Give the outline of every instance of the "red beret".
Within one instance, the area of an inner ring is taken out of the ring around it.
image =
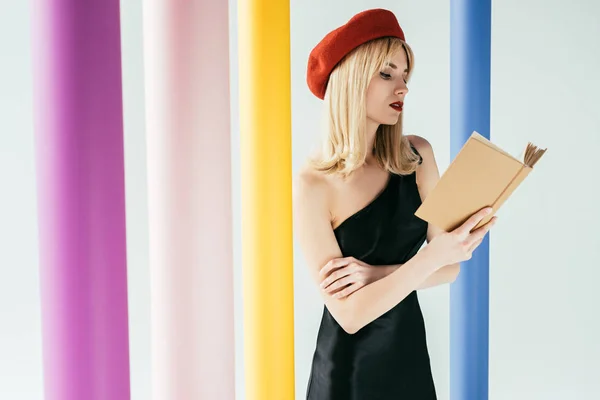
[[[357,47],[371,40],[384,37],[396,37],[405,40],[404,34],[394,14],[390,11],[383,9],[374,9],[364,11],[354,16],[345,24],[326,35],[311,52],[309,56],[307,71],[307,83],[312,93],[320,99],[324,98],[329,77],[331,72],[340,61],[350,52]]]

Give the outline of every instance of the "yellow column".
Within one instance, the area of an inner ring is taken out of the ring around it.
[[[292,236],[291,119],[289,0],[238,0],[240,114],[242,231],[244,329],[246,400],[294,399],[293,271]]]

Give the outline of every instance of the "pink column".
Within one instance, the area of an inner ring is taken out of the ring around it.
[[[198,399],[233,400],[235,395],[234,364],[231,179],[228,12],[228,1],[206,0],[145,0],[144,5],[144,41],[150,258],[152,309],[152,368],[153,400]]]
[[[119,0],[32,0],[34,79],[35,137],[37,157],[38,201],[45,400],[124,400],[130,397],[129,374],[124,178],[119,11]]]

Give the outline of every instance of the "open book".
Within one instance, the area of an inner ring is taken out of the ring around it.
[[[531,143],[527,145],[520,159],[514,157],[497,146],[476,132],[474,132],[457,155],[439,181],[416,212],[416,216],[448,232],[460,226],[472,215],[484,207],[491,206],[494,211],[477,225],[475,229],[487,223],[528,175],[547,149],[541,149]]]

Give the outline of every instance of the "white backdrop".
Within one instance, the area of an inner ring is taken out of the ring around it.
[[[541,163],[500,212],[500,220],[491,235],[490,310],[490,400],[600,399],[600,315],[595,290],[599,279],[600,237],[598,233],[600,194],[596,177],[600,169],[596,155],[600,150],[600,77],[597,72],[600,61],[600,3],[590,0],[559,1],[555,0],[504,0],[493,3],[492,58],[492,140],[517,156],[528,141],[550,148]],[[42,399],[41,332],[39,294],[36,202],[33,143],[29,2],[0,2],[0,226],[0,398],[19,400]],[[291,6],[293,141],[293,167],[296,172],[319,134],[320,101],[312,96],[304,83],[307,54],[321,37],[357,12],[368,8],[383,7],[395,12],[416,55],[416,68],[405,107],[406,133],[422,135],[432,143],[442,173],[449,164],[449,1],[426,1],[293,0]],[[150,303],[147,237],[142,34],[142,0],[122,1],[122,26],[126,164],[132,399],[150,400]],[[297,246],[295,250],[295,312],[297,400],[304,397],[322,306]],[[238,399],[243,399],[242,306],[241,300],[239,156],[236,1],[231,1],[231,71],[236,293],[236,339]],[[428,339],[439,399],[449,399],[448,285],[419,292],[428,330]]]

